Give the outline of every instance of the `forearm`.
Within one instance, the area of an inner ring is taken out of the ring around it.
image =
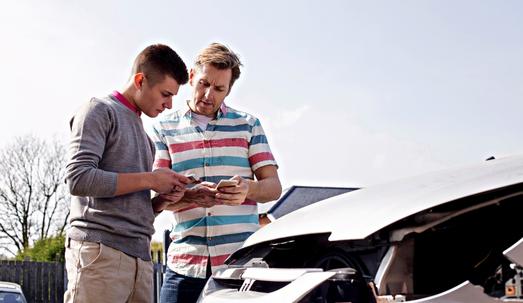
[[[173,191],[169,193],[165,194],[161,194],[156,196],[152,199],[152,204],[154,212],[158,213],[164,210],[173,210],[175,211],[192,205],[192,203],[187,201],[182,201],[186,193],[185,189],[180,191]]]
[[[176,211],[181,209],[184,208],[195,205],[194,203],[188,201],[184,201],[184,199],[179,200],[181,201],[175,202],[170,202],[166,200],[162,199],[162,197],[161,196],[157,196],[152,199],[152,201],[153,209],[155,213],[159,213],[163,211],[163,210],[167,210]]]
[[[182,199],[181,201],[174,203],[169,203],[163,210],[177,211],[181,209],[193,206],[195,206],[197,205],[191,202],[184,202]]]
[[[116,190],[114,195],[117,196],[135,192],[152,189],[152,183],[153,185],[152,177],[153,179],[153,174],[149,172],[144,172],[140,173],[119,173],[117,176]]]
[[[253,200],[262,203],[272,201],[277,199],[280,197],[282,190],[281,184],[279,179],[276,175],[272,177],[268,177],[258,181],[252,180],[247,180],[249,183],[249,190],[247,195],[247,199]]]

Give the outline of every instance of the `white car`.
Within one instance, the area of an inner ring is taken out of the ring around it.
[[[523,155],[481,162],[472,166],[444,170],[358,190],[327,199],[288,214],[254,233],[227,261],[228,267],[213,274],[200,297],[200,302],[210,303],[217,302],[410,302],[522,302],[523,228]]]
[[[4,282],[0,281],[0,303],[27,303],[21,288],[19,284],[8,282]]]

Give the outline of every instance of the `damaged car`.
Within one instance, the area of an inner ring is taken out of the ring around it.
[[[485,161],[472,165],[438,171],[357,190],[324,200],[297,210],[282,217],[257,231],[226,261],[227,267],[213,273],[200,297],[199,302],[469,302],[522,302],[523,230],[523,155]]]

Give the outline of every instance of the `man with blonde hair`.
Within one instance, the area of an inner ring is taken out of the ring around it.
[[[165,116],[157,123],[151,136],[156,144],[155,167],[168,167],[179,173],[196,175],[203,182],[194,188],[186,190],[181,201],[163,207],[173,211],[174,225],[170,235],[172,241],[168,251],[167,270],[161,292],[161,302],[195,302],[212,272],[222,267],[226,258],[242,245],[243,241],[258,228],[257,202],[265,202],[277,199],[282,192],[276,164],[260,121],[252,115],[226,106],[224,101],[240,74],[241,63],[237,55],[224,45],[213,43],[201,51],[189,75],[189,82],[192,88],[192,97],[187,103],[186,108]],[[228,186],[216,187],[223,180],[230,180]]]

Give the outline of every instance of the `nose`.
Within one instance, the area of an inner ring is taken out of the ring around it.
[[[164,102],[164,107],[168,109],[171,109],[172,107],[172,97],[169,97],[165,103]]]
[[[207,87],[205,91],[205,94],[204,94],[207,100],[209,100],[210,99],[212,95],[212,91],[211,87]]]

